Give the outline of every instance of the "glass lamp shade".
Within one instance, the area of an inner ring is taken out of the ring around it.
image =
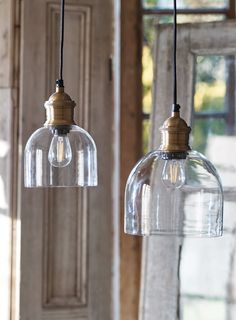
[[[169,235],[209,237],[217,237],[222,235],[223,221],[223,194],[221,182],[216,170],[212,164],[201,154],[195,151],[191,151],[187,152],[186,159],[181,159],[165,160],[161,151],[152,151],[146,155],[139,161],[130,174],[127,182],[125,196],[125,233],[142,236],[147,235]]]
[[[25,149],[25,160],[24,175],[25,187],[59,187],[79,186],[84,187],[97,185],[97,155],[95,143],[90,135],[83,129],[76,125],[72,125],[68,126],[63,126],[61,130],[57,130],[58,127],[46,126],[39,129],[32,134],[27,143]]]

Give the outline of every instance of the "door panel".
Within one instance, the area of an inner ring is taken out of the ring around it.
[[[19,296],[19,258],[20,226],[19,211],[17,207],[18,169],[18,83],[19,28],[19,3],[12,0],[4,0],[0,2],[0,104],[1,108],[0,113],[0,234],[1,238],[0,245],[0,320],[17,319],[18,314]]]
[[[113,272],[114,254],[114,241],[118,233],[113,231],[113,224],[118,208],[114,209],[113,194],[118,182],[113,173],[117,154],[116,135],[113,130],[116,115],[114,111],[113,90],[114,83],[109,78],[110,56],[114,54],[113,49],[114,36],[113,31],[113,4],[111,0],[106,0],[102,6],[98,0],[92,1],[71,0],[66,2],[65,25],[65,90],[77,104],[75,116],[76,122],[91,133],[97,145],[98,153],[99,187],[94,188],[26,189],[22,187],[22,232],[21,293],[21,320],[80,319],[115,319],[113,301],[113,295],[117,295],[113,285],[117,274]],[[57,76],[58,62],[58,28],[60,8],[60,1],[28,0],[23,2],[22,61],[21,103],[22,129],[22,146],[24,146],[31,133],[43,124],[45,114],[43,104],[54,91],[54,83]]]

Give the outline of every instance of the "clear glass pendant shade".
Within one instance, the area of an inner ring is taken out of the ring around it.
[[[186,159],[179,159],[165,160],[161,151],[152,151],[143,157],[131,172],[126,185],[125,202],[125,232],[132,235],[150,235],[154,234],[165,235],[178,235],[216,237],[222,235],[223,213],[223,194],[221,182],[216,170],[212,164],[201,154],[195,151],[191,151],[187,152]]]
[[[34,132],[29,139],[25,148],[25,160],[24,177],[26,187],[55,187],[60,186],[64,187],[75,186],[80,186],[84,187],[97,185],[97,155],[95,143],[90,135],[83,129],[76,125],[63,127],[63,130],[57,130],[57,128],[50,126],[43,127]]]

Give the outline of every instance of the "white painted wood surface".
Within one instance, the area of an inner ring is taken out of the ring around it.
[[[144,240],[143,248],[142,275],[142,282],[140,308],[140,320],[178,320],[178,306],[179,282],[178,278],[179,250],[181,243],[181,239],[174,237],[155,237],[153,236]],[[222,22],[199,24],[180,25],[178,31],[178,61],[177,65],[178,79],[178,103],[182,106],[181,115],[190,125],[193,102],[193,96],[194,56],[197,54],[236,54],[236,24],[234,20],[230,22]],[[153,89],[154,103],[152,118],[151,140],[150,149],[157,148],[160,144],[160,137],[159,128],[165,119],[170,116],[172,101],[172,26],[160,25],[157,30],[156,47],[154,62],[155,68]]]
[[[107,0],[102,3],[97,0],[70,0],[66,2],[65,27],[65,90],[77,103],[76,122],[91,133],[97,145],[98,153],[99,187],[89,189],[66,188],[60,189],[26,189],[22,187],[21,199],[22,215],[21,295],[21,320],[70,320],[75,319],[104,320],[117,319],[117,301],[113,298],[119,296],[117,283],[118,271],[114,263],[118,254],[118,227],[113,225],[117,218],[118,210],[117,203],[119,186],[117,176],[118,142],[118,131],[113,130],[117,127],[118,114],[115,110],[114,95],[114,82],[110,78],[110,58],[114,53],[114,32],[113,1]],[[23,148],[31,132],[44,124],[44,113],[43,103],[55,89],[54,82],[57,77],[58,60],[58,29],[60,1],[36,0],[27,0],[23,2],[22,19],[23,23],[22,34],[21,92],[21,131]]]
[[[17,126],[17,122],[18,106],[17,102],[18,54],[18,42],[19,38],[18,19],[18,3],[13,0],[2,0],[0,3],[0,109],[0,204],[0,234],[1,238],[0,245],[0,320],[17,320],[19,300],[19,235],[20,223],[17,208],[17,169],[18,165]]]

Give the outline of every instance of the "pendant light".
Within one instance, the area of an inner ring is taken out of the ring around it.
[[[46,121],[43,127],[35,131],[31,136],[26,144],[24,158],[24,181],[26,187],[59,187],[80,186],[84,187],[97,185],[97,156],[95,143],[90,135],[86,131],[75,124],[74,119],[74,112],[75,102],[64,92],[63,75],[63,58],[64,36],[64,21],[65,1],[61,0],[60,43],[59,80],[56,81],[56,92],[51,95],[44,105],[46,109]]]
[[[177,39],[177,17],[176,0],[174,0],[174,39],[173,62],[173,107],[171,117],[166,120],[160,129],[162,138],[162,142],[159,148],[148,153],[138,162],[130,174],[127,182],[125,194],[125,233],[133,235],[169,235],[209,237],[217,237],[222,235],[223,213],[223,194],[221,182],[215,167],[201,154],[196,151],[191,150],[189,146],[189,136],[191,129],[180,116],[180,107],[177,103],[176,51]]]

